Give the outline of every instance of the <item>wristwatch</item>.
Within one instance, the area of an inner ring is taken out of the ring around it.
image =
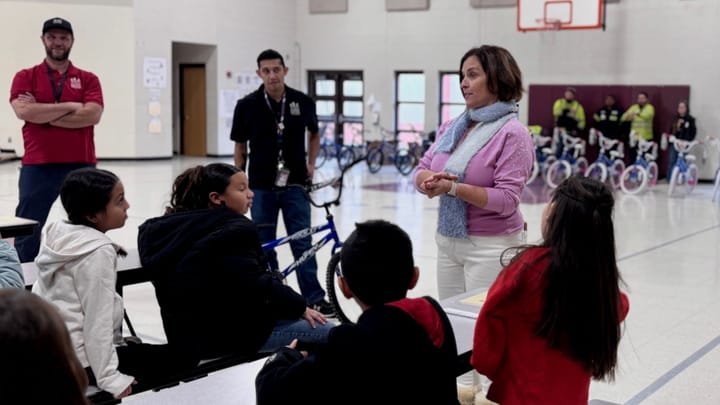
[[[452,181],[450,190],[446,193],[452,197],[456,197],[457,196],[457,192],[458,182],[453,182]]]

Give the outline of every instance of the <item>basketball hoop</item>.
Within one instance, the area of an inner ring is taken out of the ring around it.
[[[540,18],[536,19],[536,21],[540,30],[549,31],[557,31],[561,30],[563,26],[563,22],[559,19],[549,19]]]

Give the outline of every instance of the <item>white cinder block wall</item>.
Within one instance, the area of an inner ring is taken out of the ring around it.
[[[624,0],[607,6],[607,31],[570,31],[554,33],[521,33],[516,30],[515,8],[472,9],[466,0],[432,0],[428,11],[387,13],[381,0],[349,0],[348,14],[309,15],[308,0],[111,0],[78,0],[14,1],[0,0],[0,14],[5,22],[0,27],[4,55],[0,68],[0,83],[4,83],[7,96],[14,72],[42,61],[43,49],[39,38],[43,19],[58,15],[72,21],[76,32],[76,41],[71,58],[79,66],[99,74],[106,97],[106,111],[97,132],[98,157],[138,158],[171,156],[177,141],[179,111],[173,83],[178,73],[177,63],[188,62],[179,50],[174,56],[172,43],[205,45],[208,86],[208,154],[231,154],[233,145],[227,138],[224,122],[219,116],[217,101],[221,90],[235,88],[234,74],[243,70],[254,70],[257,52],[272,47],[288,57],[289,85],[305,90],[308,69],[358,69],[364,72],[366,95],[373,94],[383,105],[382,125],[391,127],[395,70],[423,70],[426,74],[426,131],[436,128],[439,70],[457,70],[460,56],[472,45],[495,44],[506,47],[515,55],[522,69],[526,85],[534,83],[579,84],[689,84],[691,88],[691,108],[702,134],[711,134],[720,124],[715,101],[720,85],[717,67],[720,62],[720,0]],[[165,57],[170,67],[167,88],[151,91],[143,87],[143,61],[145,57]],[[7,103],[0,110],[0,147],[22,151],[21,125]],[[148,102],[157,99],[161,104],[162,134],[148,134]],[[525,98],[522,117],[526,117],[527,106]]]
[[[691,86],[691,111],[698,118],[699,132],[709,134],[720,127],[720,114],[716,114],[717,107],[716,96],[720,90],[720,77],[717,67],[720,62],[720,25],[716,24],[720,16],[720,0],[624,0],[607,6],[607,30],[519,33],[516,28],[516,8],[471,9],[466,0],[431,0],[429,11],[386,13],[383,1],[349,0],[348,14],[310,15],[307,10],[307,0],[298,1],[298,39],[303,46],[304,69],[363,69],[366,94],[374,94],[383,106],[382,125],[391,126],[394,95],[394,71],[407,69],[422,70],[426,73],[426,130],[434,130],[438,119],[439,70],[458,70],[460,56],[472,46],[484,44],[500,45],[510,50],[519,62],[526,85],[534,83],[559,84],[687,84]],[[527,106],[525,97],[522,117],[526,120]]]

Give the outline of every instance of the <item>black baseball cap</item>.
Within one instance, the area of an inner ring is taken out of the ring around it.
[[[73,35],[73,30],[70,22],[62,18],[58,17],[54,17],[44,22],[43,27],[42,34],[44,34],[48,31],[52,29],[59,29],[64,30]]]

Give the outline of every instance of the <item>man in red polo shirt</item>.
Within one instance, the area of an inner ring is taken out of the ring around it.
[[[37,220],[39,224],[31,236],[16,239],[15,246],[22,262],[33,261],[38,252],[40,241],[40,232],[65,176],[74,169],[95,165],[94,127],[99,121],[103,111],[103,100],[100,82],[95,74],[78,69],[70,62],[69,56],[74,40],[72,26],[67,20],[57,17],[44,21],[41,39],[47,54],[43,62],[33,67],[19,71],[14,77],[11,89],[10,102],[18,118],[25,121],[22,131],[25,148],[19,182],[19,202],[16,212],[17,216]]]

